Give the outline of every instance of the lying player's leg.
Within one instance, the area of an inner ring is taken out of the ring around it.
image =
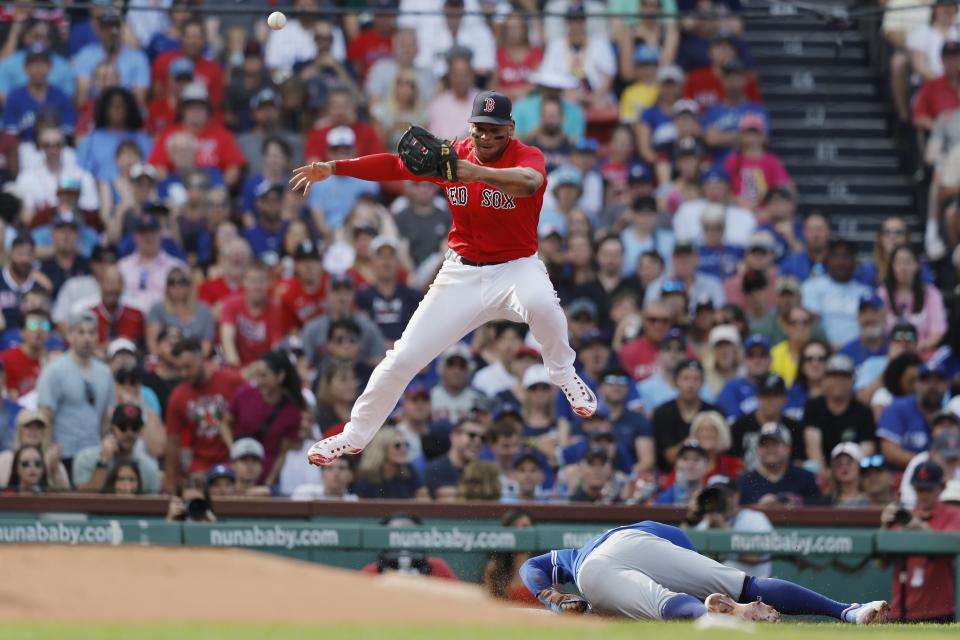
[[[569,345],[567,320],[548,275],[544,263],[536,256],[512,261],[495,276],[494,290],[502,292],[502,299],[497,302],[504,308],[507,319],[528,323],[535,339],[540,343],[543,361],[552,382],[563,390],[575,413],[585,418],[596,412],[597,398],[577,375],[573,365],[577,354]]]
[[[446,263],[409,321],[401,337],[374,370],[365,389],[354,405],[350,419],[342,434],[321,440],[311,448],[308,458],[313,464],[325,464],[342,455],[356,452],[366,446],[394,409],[404,390],[414,376],[444,350],[475,328],[489,319],[490,310],[482,304],[480,293],[480,277],[478,269],[453,263]]]
[[[651,620],[699,617],[705,613],[704,604],[688,595],[672,592],[643,573],[630,567],[619,558],[599,552],[599,548],[584,560],[578,576],[578,587],[595,612],[607,615]]]

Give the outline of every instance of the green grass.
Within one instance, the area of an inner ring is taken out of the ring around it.
[[[277,624],[234,624],[134,623],[88,624],[15,622],[0,624],[0,640],[320,640],[535,640],[539,638],[554,640],[680,640],[699,637],[715,640],[730,640],[775,635],[776,640],[825,640],[835,638],[861,638],[865,640],[956,639],[960,630],[959,625],[943,626],[921,625],[860,628],[833,624],[784,624],[777,627],[763,626],[754,634],[715,629],[699,631],[684,623],[639,622],[622,622],[586,627],[577,625],[567,628],[548,627],[539,625],[484,626],[470,625],[365,625],[324,627],[305,625]]]

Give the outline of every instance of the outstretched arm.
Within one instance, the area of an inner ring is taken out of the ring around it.
[[[496,168],[485,167],[461,159],[457,163],[457,176],[461,182],[482,182],[490,185],[511,196],[528,197],[534,195],[544,183],[544,176],[536,170],[530,167]]]
[[[439,182],[439,178],[417,176],[408,171],[396,154],[379,153],[360,157],[354,159],[311,163],[294,170],[294,174],[289,182],[294,192],[302,189],[305,198],[315,183],[320,182],[336,174],[365,180],[378,182],[404,180]]]

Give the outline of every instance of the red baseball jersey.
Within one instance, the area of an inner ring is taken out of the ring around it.
[[[511,196],[492,186],[481,182],[465,183],[445,183],[438,177],[420,177],[410,174],[396,154],[378,154],[335,163],[337,174],[378,181],[401,180],[430,181],[442,185],[449,204],[453,223],[448,236],[448,245],[460,255],[474,262],[502,262],[533,255],[538,249],[537,227],[547,183],[544,156],[541,150],[514,139],[510,141],[499,159],[488,164],[478,161],[472,138],[456,142],[454,146],[459,158],[488,168],[505,168],[530,167],[545,177],[543,183],[536,193],[528,197]]]

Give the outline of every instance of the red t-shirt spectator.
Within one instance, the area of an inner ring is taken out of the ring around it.
[[[210,97],[211,104],[216,112],[222,102],[225,90],[223,80],[224,72],[219,63],[203,58],[191,61],[194,67],[193,76],[194,80],[205,84]],[[161,95],[166,93],[169,82],[169,68],[173,61],[184,57],[180,49],[164,53],[157,57],[152,66],[151,76],[153,80],[154,95]]]
[[[362,78],[365,79],[369,70],[375,62],[382,58],[391,56],[393,52],[393,34],[382,35],[372,28],[359,33],[347,46],[347,57],[354,65],[360,73]]]
[[[145,318],[142,312],[137,309],[121,305],[115,314],[111,315],[102,303],[91,308],[98,320],[98,341],[100,345],[105,345],[117,338],[128,338],[136,344],[142,344],[145,336]]]
[[[659,345],[653,343],[643,336],[641,336],[621,346],[618,352],[618,357],[622,367],[638,382],[658,373],[659,369],[658,359]],[[654,409],[650,406],[649,410]]]
[[[251,313],[247,307],[244,295],[236,295],[225,301],[221,313],[221,323],[231,325],[236,328],[235,335],[236,346],[241,366],[245,366],[258,358],[273,345],[275,333],[275,323],[271,320],[276,317],[276,307],[269,299],[263,311],[258,314]]]
[[[945,76],[925,81],[916,96],[913,107],[913,117],[915,121],[919,118],[928,118],[931,122],[935,121],[940,114],[960,107],[960,92]]]
[[[324,309],[323,304],[325,296],[325,289],[323,279],[314,292],[308,292],[300,278],[292,277],[281,280],[277,285],[275,299],[277,303],[277,330],[280,335],[286,335],[292,330],[298,329],[314,318],[322,314]]]
[[[220,422],[227,413],[229,403],[238,388],[246,383],[240,374],[229,369],[217,369],[212,371],[206,382],[198,387],[183,381],[174,389],[167,405],[166,420],[166,430],[169,436],[180,438],[181,447],[191,449],[193,453],[189,472],[204,472],[216,464],[229,462],[229,452],[220,432]]]
[[[497,69],[497,82],[501,90],[510,90],[531,84],[530,78],[540,68],[543,57],[543,50],[539,47],[529,47],[525,56],[519,62],[513,59],[506,48],[500,47],[496,51]]]
[[[356,139],[356,157],[386,152],[385,147],[374,127],[370,124],[365,122],[357,122],[350,127],[354,132]],[[326,140],[328,132],[334,127],[327,127],[312,129],[308,134],[305,149],[305,156],[308,161],[320,160],[325,161],[329,159],[329,151]]]
[[[5,349],[0,355],[6,375],[6,387],[9,392],[15,393],[17,397],[21,397],[34,389],[40,373],[41,365],[40,359],[31,359],[23,350],[21,345]]]
[[[686,78],[683,89],[684,97],[697,101],[701,108],[701,114],[706,109],[726,99],[726,94],[721,77],[717,75],[711,67],[706,67],[689,72]],[[763,102],[755,74],[751,72],[747,76],[747,80],[744,92],[747,99],[758,104]]]
[[[952,556],[934,555],[918,555],[906,557],[906,585],[900,585],[898,578],[898,571],[894,571],[891,606],[891,614],[894,619],[901,619],[901,589],[906,589],[906,620],[925,619],[946,616],[954,613],[955,603],[954,595],[956,587]],[[943,531],[956,532],[960,531],[960,508],[938,502],[928,521],[929,528],[934,531]]]
[[[198,168],[216,168],[224,172],[231,167],[243,167],[246,162],[243,153],[232,134],[224,127],[212,120],[197,136],[197,149],[195,157],[195,163]],[[170,135],[186,130],[184,126],[179,124],[168,127],[157,137],[148,160],[149,164],[171,171],[175,170],[167,153],[166,142]]]
[[[242,294],[243,290],[242,286],[232,287],[228,282],[225,277],[221,276],[203,282],[198,288],[197,295],[198,300],[206,303],[211,307],[218,303],[237,294]]]

